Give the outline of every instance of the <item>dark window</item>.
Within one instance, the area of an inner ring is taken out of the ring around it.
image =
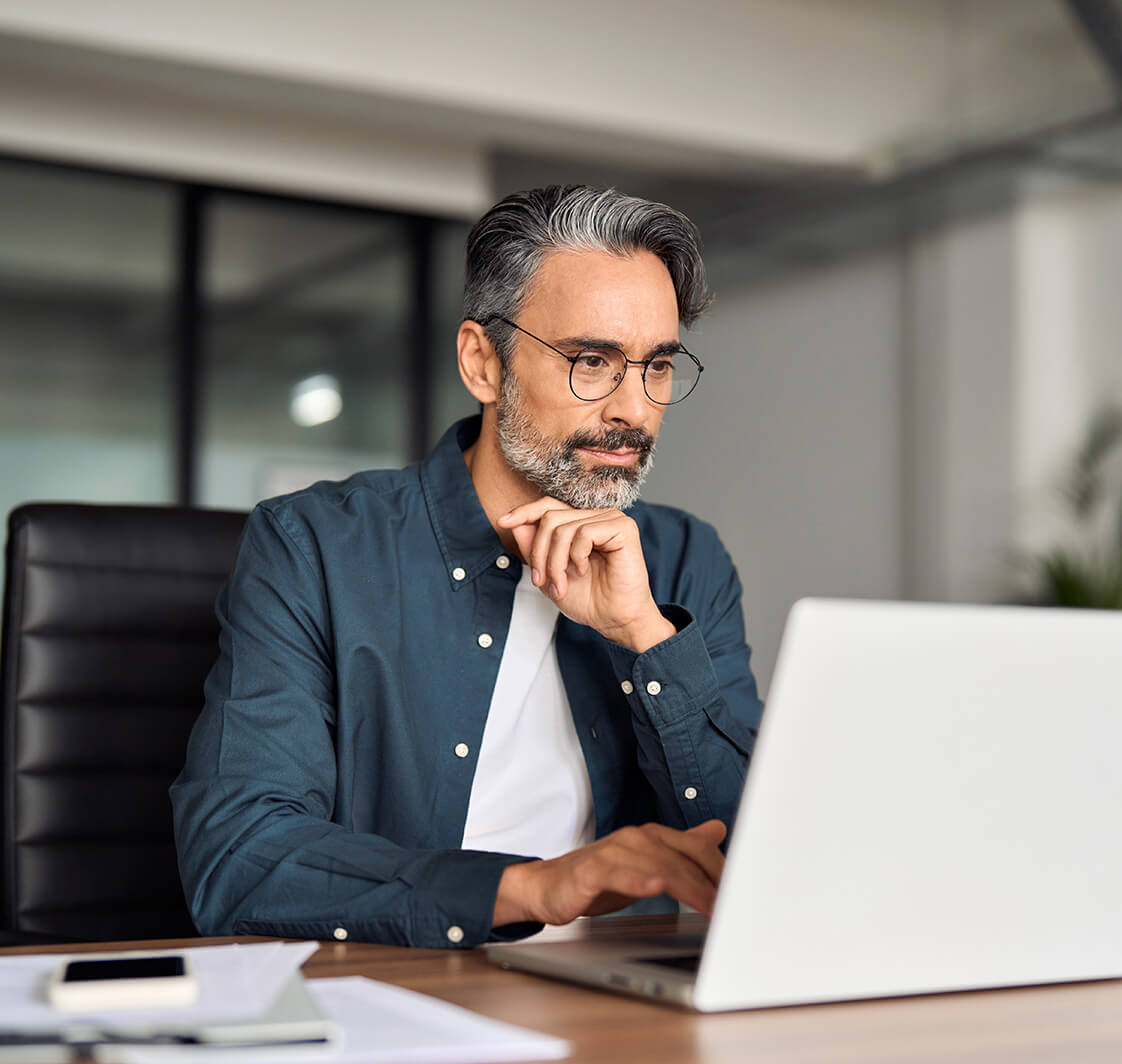
[[[171,502],[247,509],[260,498],[373,466],[397,465],[421,457],[451,420],[475,408],[456,373],[454,337],[458,322],[465,222],[8,159],[0,161],[0,501],[3,512],[33,497],[89,501]]]

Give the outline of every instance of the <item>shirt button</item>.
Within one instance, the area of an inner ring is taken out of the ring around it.
[[[457,567],[453,569],[451,574],[454,580],[461,581],[466,578],[466,571],[461,567]]]
[[[493,639],[491,635],[487,633],[481,633],[477,638],[478,645],[485,650],[493,645]]]
[[[661,684],[657,681],[652,680],[646,684],[646,690],[649,695],[654,696],[658,695],[661,691]]]
[[[452,925],[448,929],[446,933],[448,940],[453,943],[458,943],[462,942],[464,935],[462,928],[456,925]]]
[[[339,941],[345,941],[348,937],[348,931],[343,927],[336,927],[333,932],[333,937]]]
[[[505,555],[501,555],[495,560],[495,565],[502,570],[506,570],[510,565],[510,558]]]
[[[455,745],[454,752],[456,756],[462,759],[467,757],[469,753],[469,746],[465,743],[462,742]]]
[[[696,798],[698,794],[697,788],[689,786],[684,789],[684,797],[688,800],[692,800]]]
[[[633,693],[634,689],[633,683],[629,680],[624,680],[621,684],[621,688],[624,694],[629,695]]]

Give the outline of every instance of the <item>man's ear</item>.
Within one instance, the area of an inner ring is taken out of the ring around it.
[[[471,320],[461,322],[457,338],[458,361],[459,371],[466,388],[480,402],[485,405],[496,402],[500,391],[502,367],[493,345],[480,324]]]

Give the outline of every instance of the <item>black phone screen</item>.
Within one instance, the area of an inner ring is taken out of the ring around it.
[[[184,959],[180,956],[162,956],[156,957],[72,961],[67,964],[62,980],[67,983],[106,980],[129,979],[166,978],[185,975]]]

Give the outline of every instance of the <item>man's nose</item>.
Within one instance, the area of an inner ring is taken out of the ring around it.
[[[653,406],[645,391],[642,376],[643,366],[629,366],[620,384],[606,399],[603,414],[605,420],[630,427],[643,427],[651,414]]]

